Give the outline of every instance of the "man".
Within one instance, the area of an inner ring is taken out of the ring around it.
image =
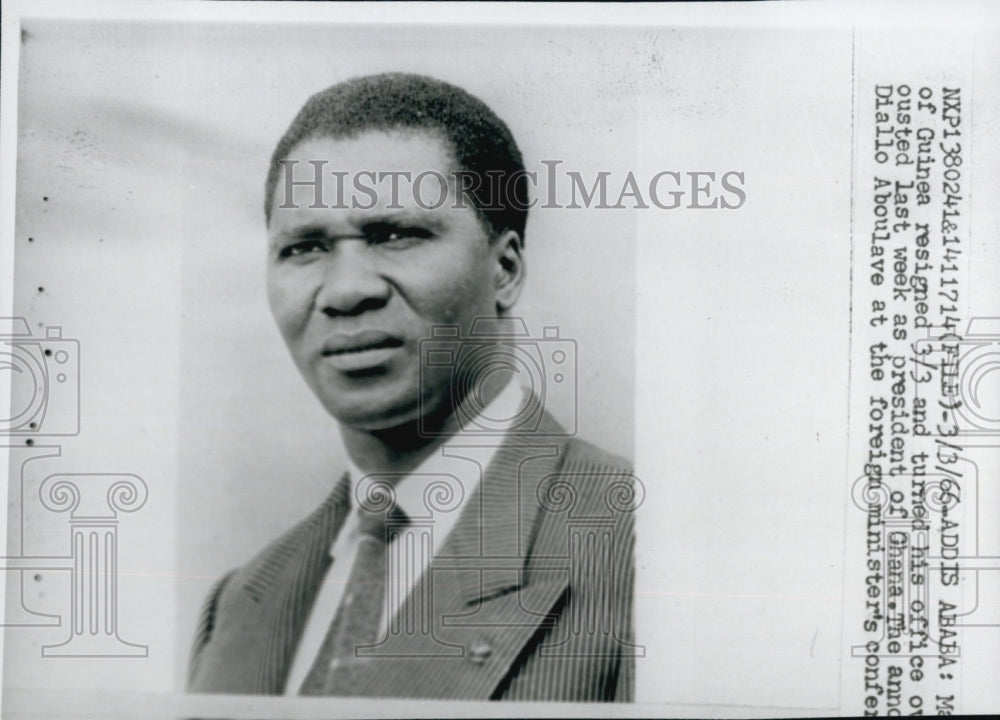
[[[350,460],[328,499],[309,517],[215,585],[208,598],[195,642],[188,688],[197,692],[579,701],[632,700],[634,658],[641,650],[632,642],[632,497],[635,481],[624,462],[570,436],[545,410],[541,394],[524,393],[511,378],[512,370],[533,365],[541,342],[517,342],[519,324],[510,316],[525,281],[524,238],[529,194],[522,158],[507,126],[483,103],[457,87],[419,75],[391,74],[347,80],[310,98],[274,151],[266,187],[269,302],[283,338],[308,385],[338,424]]]

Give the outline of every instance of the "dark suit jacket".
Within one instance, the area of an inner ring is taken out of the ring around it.
[[[643,652],[633,644],[633,498],[638,484],[625,462],[575,438],[548,439],[509,437],[495,455],[446,542],[396,616],[409,619],[369,651],[371,668],[358,683],[354,696],[575,701],[632,701],[634,658]],[[310,608],[330,562],[328,550],[348,511],[347,497],[333,494],[311,515],[262,551],[258,556],[217,583],[206,602],[194,645],[188,685],[191,692],[281,694]]]

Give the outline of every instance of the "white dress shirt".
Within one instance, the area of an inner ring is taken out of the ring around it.
[[[436,450],[413,471],[394,484],[397,505],[410,519],[410,523],[393,539],[389,555],[389,582],[386,592],[387,613],[382,614],[379,636],[383,635],[390,619],[399,609],[451,532],[463,508],[479,484],[480,477],[505,439],[506,427],[495,418],[515,419],[524,401],[524,390],[512,380],[481,413],[480,417],[489,418],[490,436],[478,435],[474,432],[456,435]],[[296,695],[316,659],[339,605],[354,562],[360,537],[357,513],[351,512],[330,549],[332,563],[325,576],[309,615],[293,660],[285,688],[285,695]],[[377,474],[366,476],[347,460],[352,483],[352,507],[357,507],[358,483],[390,478]]]

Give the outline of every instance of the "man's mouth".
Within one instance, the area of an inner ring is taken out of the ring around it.
[[[403,346],[403,340],[386,332],[373,330],[349,334],[338,334],[328,339],[322,346],[322,356],[336,368],[346,371],[357,371],[383,364],[391,358],[395,351]]]
[[[322,353],[325,357],[366,352],[367,351],[391,348],[397,348],[403,346],[403,341],[395,336],[379,331],[363,331],[358,333],[348,334],[337,334],[325,342],[322,347]]]

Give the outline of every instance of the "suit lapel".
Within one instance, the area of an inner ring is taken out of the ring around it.
[[[359,674],[356,695],[488,699],[507,675],[524,647],[539,630],[552,626],[553,613],[569,585],[567,570],[527,570],[544,480],[559,468],[565,448],[564,442],[540,443],[536,438],[530,444],[508,440],[493,459],[446,542],[396,616],[385,641],[363,652],[372,664],[371,671]]]
[[[496,454],[477,489],[440,554],[450,562],[441,565],[464,564],[471,571],[460,574],[464,604],[471,604],[518,587],[524,582],[522,570],[528,556],[539,506],[539,482],[559,466],[562,448],[560,444],[518,444],[508,441]]]

